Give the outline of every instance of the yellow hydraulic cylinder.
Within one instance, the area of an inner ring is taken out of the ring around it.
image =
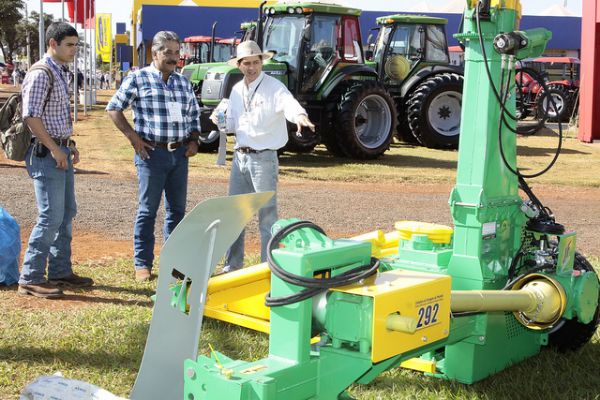
[[[551,278],[537,274],[532,274],[527,280],[517,283],[512,290],[459,290],[451,292],[451,312],[514,312],[518,320],[523,324],[534,329],[543,329],[553,324],[559,320],[564,312],[566,305],[566,296],[564,290],[560,284]]]

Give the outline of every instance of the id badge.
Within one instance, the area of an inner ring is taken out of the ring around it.
[[[167,105],[169,117],[170,122],[183,122],[182,109],[181,104],[177,102],[168,102]]]

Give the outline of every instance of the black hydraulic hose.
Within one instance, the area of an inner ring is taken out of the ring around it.
[[[279,266],[272,256],[272,250],[276,249],[283,238],[292,232],[299,229],[307,227],[314,229],[324,234],[323,230],[312,222],[306,221],[297,221],[281,229],[269,240],[267,258],[269,267],[273,273],[275,275],[287,283],[306,288],[299,292],[291,295],[274,298],[268,295],[264,303],[270,307],[292,304],[307,299],[331,288],[355,283],[372,275],[378,271],[379,265],[379,260],[375,258],[371,258],[370,264],[364,265],[338,275],[334,277],[319,279],[300,276],[289,272]]]
[[[551,209],[543,205],[541,201],[537,197],[527,183],[522,177],[518,177],[519,182],[519,186],[525,193],[528,197],[539,209],[542,214],[547,217],[550,217],[553,213]]]
[[[556,151],[550,163],[542,170],[532,174],[524,174],[519,172],[517,168],[513,168],[508,162],[505,155],[502,140],[502,121],[500,116],[498,123],[498,127],[499,149],[503,162],[509,171],[510,171],[518,177],[525,178],[533,178],[538,177],[544,174],[554,166],[561,152],[563,135],[562,131],[562,127],[559,121],[559,139]],[[508,98],[508,93],[510,89],[510,79],[507,78],[505,96],[502,105],[502,109],[505,109],[505,103]],[[554,103],[544,83],[542,82],[545,91],[549,96],[554,105]],[[509,70],[509,78],[511,74]],[[556,106],[554,110],[557,110]]]
[[[499,93],[493,82],[487,61],[487,56],[483,40],[483,34],[481,30],[481,25],[478,10],[476,15],[479,44],[480,43],[482,54],[484,61],[485,68],[491,88],[499,103],[501,109],[498,124],[499,148],[503,162],[509,171],[519,177],[528,178],[533,178],[541,176],[549,170],[556,162],[561,151],[563,135],[562,130],[562,126],[559,120],[559,142],[554,156],[550,163],[542,170],[533,174],[524,174],[511,166],[506,159],[501,139],[503,122],[508,125],[504,119],[504,113],[512,119],[516,120],[515,116],[508,112],[506,108],[506,103],[510,87],[510,77],[511,73],[509,70],[509,79],[506,80],[506,87],[504,99]],[[556,113],[558,111],[554,101],[545,84],[542,79],[540,83],[548,95]],[[483,5],[482,0],[478,1],[478,9]],[[501,76],[504,77],[503,71]]]
[[[505,106],[497,89],[493,83],[493,81],[487,60],[487,53],[483,41],[483,34],[481,30],[480,15],[479,10],[484,6],[482,1],[480,0],[478,4],[478,9],[475,13],[478,33],[479,42],[487,76],[494,94],[501,108],[501,118],[506,127],[514,133],[528,135],[534,133],[542,127],[544,122],[535,125],[529,128],[513,129],[506,120],[505,114],[512,120],[517,121],[517,117],[506,110]]]

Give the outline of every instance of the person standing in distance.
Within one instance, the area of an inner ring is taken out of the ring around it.
[[[77,31],[66,22],[51,23],[46,32],[46,40],[47,52],[39,62],[33,65],[44,65],[49,68],[53,76],[53,84],[45,70],[33,68],[25,77],[22,89],[22,117],[34,137],[26,155],[26,168],[33,181],[38,211],[38,219],[31,233],[24,258],[19,281],[18,293],[45,298],[56,298],[64,296],[61,287],[78,288],[92,286],[94,280],[73,274],[71,257],[72,221],[76,214],[76,206],[73,165],[79,162],[79,152],[70,138],[73,132],[67,82],[68,78],[65,65],[74,61],[79,41]],[[48,266],[48,280],[44,277]]]
[[[152,44],[152,65],[128,74],[106,108],[110,117],[118,129],[127,137],[135,151],[135,162],[138,178],[138,207],[134,230],[134,259],[135,277],[137,281],[146,281],[150,279],[154,258],[155,235],[154,230],[157,211],[164,192],[165,214],[163,233],[165,241],[185,215],[187,191],[188,169],[188,159],[198,152],[200,129],[199,116],[200,110],[191,85],[187,78],[174,71],[180,56],[180,38],[172,31],[160,31],[154,36]],[[123,111],[131,104],[134,115],[134,129],[125,118]]]
[[[262,68],[263,62],[271,58],[272,53],[263,53],[255,41],[245,41],[238,45],[236,51],[236,58],[228,61],[230,65],[238,67],[245,77],[232,88],[226,117],[227,131],[235,133],[236,140],[229,184],[229,195],[235,195],[256,192],[276,191],[278,179],[278,160],[277,151],[287,143],[288,135],[286,120],[297,125],[298,133],[305,126],[314,132],[315,127],[309,119],[305,110],[282,83],[276,79],[263,73]],[[267,261],[267,245],[271,237],[271,228],[277,219],[277,204],[276,195],[259,211],[259,226],[261,238],[261,261]],[[223,272],[229,272],[242,267],[244,255],[244,230],[227,252]],[[213,115],[214,123],[218,122]]]

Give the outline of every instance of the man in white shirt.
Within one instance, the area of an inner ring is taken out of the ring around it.
[[[288,135],[286,120],[297,125],[298,133],[304,126],[314,132],[315,127],[309,119],[305,110],[281,82],[263,73],[262,68],[263,62],[271,58],[272,53],[263,53],[255,41],[245,41],[237,46],[237,57],[227,62],[233,66],[237,66],[245,77],[232,88],[227,111],[227,130],[235,133],[236,141],[230,177],[229,194],[233,195],[257,192],[276,191],[278,178],[278,160],[277,151],[287,143]],[[267,261],[267,245],[271,237],[271,228],[277,219],[276,195],[259,212],[259,226],[261,237],[261,262]],[[227,252],[224,273],[242,268],[244,255],[244,230]]]

